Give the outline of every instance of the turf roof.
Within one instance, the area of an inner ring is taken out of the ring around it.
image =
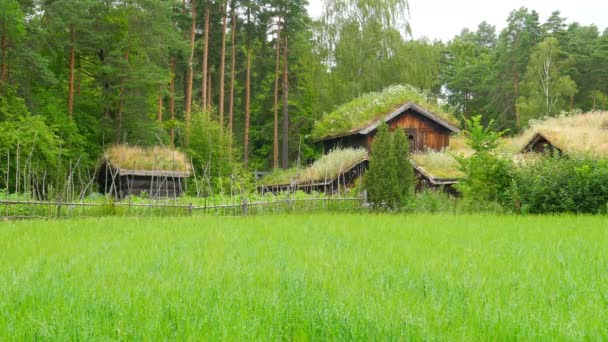
[[[277,169],[272,173],[261,180],[262,184],[266,186],[294,184],[292,183],[307,184],[332,180],[336,179],[339,175],[343,174],[362,162],[368,159],[367,151],[364,149],[343,148],[345,149],[336,149],[318,159],[311,165],[303,169],[299,170],[295,168],[284,170]]]
[[[446,152],[430,151],[422,153],[415,153],[411,154],[412,165],[417,168],[425,174],[437,180],[457,180],[467,177],[460,168],[460,163],[450,154]]]
[[[151,147],[142,147],[126,145],[113,145],[104,152],[104,158],[114,167],[122,170],[145,171],[185,172],[191,172],[191,166],[186,156],[183,152],[168,148],[159,146]]]
[[[566,154],[571,156],[580,155],[590,155],[603,156],[608,155],[608,112],[590,112],[586,113],[573,115],[564,115],[556,117],[546,118],[531,122],[530,128],[518,136],[506,140],[502,150],[513,154],[518,153],[535,138],[536,135],[540,133],[556,147]]]
[[[320,139],[352,133],[362,129],[385,117],[398,107],[407,103],[412,102],[432,113],[440,119],[454,126],[459,126],[453,115],[445,111],[434,101],[429,93],[420,90],[410,85],[395,85],[385,88],[383,91],[367,93],[338,108],[317,121],[313,130],[313,138]]]

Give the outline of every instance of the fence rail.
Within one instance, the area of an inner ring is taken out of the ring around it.
[[[99,203],[50,201],[0,200],[0,217],[7,219],[46,218],[63,217],[118,216],[144,216],[148,215],[161,216],[179,216],[199,214],[205,215],[209,214],[235,216],[296,211],[317,210],[356,210],[365,208],[360,198],[329,198],[294,198],[276,199],[265,201],[248,202],[246,198],[231,204],[196,205],[192,203],[184,204],[171,204],[154,202],[146,203],[132,203],[131,201]]]

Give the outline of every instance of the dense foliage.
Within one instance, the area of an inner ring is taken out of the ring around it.
[[[369,162],[369,169],[366,173],[364,179],[364,186],[367,192],[368,200],[371,205],[376,208],[402,209],[408,205],[412,200],[414,176],[413,175],[413,169],[409,162],[409,143],[402,130],[397,130],[393,133],[390,133],[386,124],[381,124],[379,128],[373,144]]]
[[[494,132],[491,128],[493,121],[486,128],[482,125],[480,116],[476,116],[471,119],[465,119],[466,123],[466,128],[465,133],[470,146],[475,151],[473,155],[467,158],[462,156],[458,157],[462,171],[466,176],[455,186],[463,197],[464,206],[469,206],[471,210],[481,210],[492,209],[492,205],[504,200],[506,195],[506,191],[511,183],[511,174],[510,176],[511,163],[509,159],[499,156],[494,152],[499,143],[499,138],[504,132]]]
[[[543,24],[535,11],[523,7],[509,13],[504,30],[499,31],[483,21],[475,31],[466,30],[448,42],[410,39],[407,0],[375,1],[325,0],[323,17],[312,21],[306,13],[306,0],[202,0],[130,1],[7,0],[0,2],[0,133],[0,187],[11,192],[24,191],[44,197],[79,187],[88,191],[100,156],[107,147],[118,142],[138,146],[174,146],[188,154],[197,175],[208,177],[211,184],[225,184],[232,175],[276,168],[280,164],[283,169],[311,164],[320,154],[312,139],[362,126],[402,102],[412,100],[440,115],[453,112],[463,123],[479,112],[479,124],[496,123],[494,129],[517,133],[540,117],[553,117],[565,110],[592,110],[608,108],[608,31],[567,21],[556,11]],[[506,167],[493,153],[480,152],[464,165],[466,172],[491,181]],[[496,200],[504,186],[478,186],[480,191],[461,189],[463,193],[478,193],[482,200]],[[486,165],[496,165],[500,170],[491,171]]]
[[[508,194],[508,202],[504,204],[517,212],[538,214],[543,213],[608,213],[608,160],[592,158],[566,158],[557,155],[531,159],[515,165],[512,172],[513,182]]]

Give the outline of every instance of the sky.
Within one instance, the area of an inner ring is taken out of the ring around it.
[[[479,23],[484,20],[497,27],[498,32],[506,25],[506,20],[511,10],[524,6],[539,12],[541,24],[555,10],[559,10],[562,17],[566,17],[568,23],[576,21],[584,25],[596,24],[602,32],[608,25],[608,0],[469,0],[409,0],[410,8],[410,20],[414,38],[426,37],[432,40],[438,39],[446,41],[459,34],[464,27],[475,30]],[[314,18],[320,16],[322,11],[321,0],[309,0],[309,13]]]

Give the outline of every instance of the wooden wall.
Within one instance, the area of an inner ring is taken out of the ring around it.
[[[391,130],[399,128],[403,129],[410,140],[410,149],[416,151],[426,149],[440,150],[449,146],[450,131],[442,126],[421,115],[411,111],[409,111],[404,114],[399,116],[390,122],[388,123]]]
[[[451,131],[420,114],[410,110],[388,122],[390,130],[394,130],[398,128],[403,129],[410,140],[410,149],[413,151],[419,151],[427,149],[440,150],[449,146],[449,142]],[[363,147],[370,150],[377,131],[374,131],[366,136],[360,134],[356,134],[324,141],[324,152],[327,153],[339,146],[345,148],[349,147],[354,148],[358,148]]]
[[[177,197],[181,195],[185,189],[185,179],[174,177],[159,177],[143,176],[125,175],[121,176],[117,175],[117,171],[104,163],[98,173],[97,178],[100,193],[110,195],[120,199],[130,195],[139,195],[144,192],[153,198],[162,197]]]

